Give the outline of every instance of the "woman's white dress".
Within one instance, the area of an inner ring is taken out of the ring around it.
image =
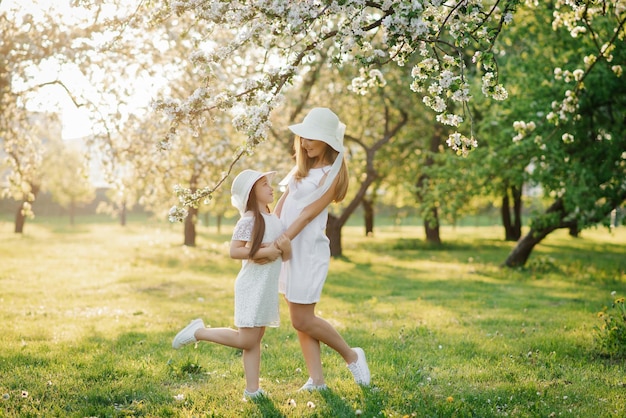
[[[246,260],[242,260],[242,267],[235,281],[235,306],[234,323],[238,328],[267,326],[272,327],[279,327],[279,308],[278,279],[281,268],[282,261],[280,257],[274,261],[266,264],[260,264]],[[265,221],[265,231],[262,243],[273,243],[283,232],[282,223],[275,214],[262,214]],[[251,214],[244,214],[237,223],[233,231],[232,240],[251,241],[254,219]]]
[[[291,241],[292,255],[290,260],[283,262],[280,278],[280,293],[284,294],[288,302],[303,304],[311,304],[319,301],[328,270],[330,259],[330,242],[325,233],[328,215],[326,207]],[[292,177],[288,183],[289,192],[283,204],[280,217],[285,229],[299,216],[304,206],[298,201],[309,195],[317,189],[325,174],[330,170],[330,166],[310,169],[307,177],[299,181]]]

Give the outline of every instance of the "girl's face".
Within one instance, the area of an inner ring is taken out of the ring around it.
[[[253,187],[253,191],[260,208],[262,211],[270,204],[274,201],[273,189],[267,177],[263,177],[257,181]]]
[[[313,140],[305,138],[301,138],[301,146],[303,150],[309,158],[314,159],[319,159],[323,158],[325,152],[328,145],[325,142],[317,140]]]

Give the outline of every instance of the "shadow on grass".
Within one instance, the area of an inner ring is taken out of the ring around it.
[[[272,399],[268,397],[263,396],[256,399],[249,400],[249,402],[257,406],[258,410],[262,417],[271,417],[282,418],[287,416],[280,411],[277,407],[275,403]]]

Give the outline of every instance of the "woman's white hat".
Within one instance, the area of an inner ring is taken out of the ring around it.
[[[247,169],[240,172],[233,181],[231,188],[231,202],[233,206],[239,210],[240,214],[246,213],[245,212],[250,193],[255,183],[260,179],[267,176],[270,183],[277,171],[261,172],[254,170]]]
[[[337,115],[327,108],[313,108],[304,119],[302,123],[289,126],[289,129],[295,134],[303,138],[323,141],[339,152],[344,151],[343,141],[346,125],[341,123]]]

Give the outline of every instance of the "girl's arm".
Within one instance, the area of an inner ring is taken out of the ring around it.
[[[247,241],[231,240],[230,253],[231,258],[236,259],[249,259],[250,248],[246,246]],[[260,259],[266,259],[271,262],[275,260],[282,255],[282,251],[274,245],[268,245],[268,246],[259,248],[259,249],[254,255],[253,260]]]
[[[335,178],[330,188],[317,200],[305,207],[295,220],[287,229],[284,234],[287,238],[291,240],[301,232],[303,228],[311,222],[320,213],[331,204],[334,199],[336,186],[339,178]]]

